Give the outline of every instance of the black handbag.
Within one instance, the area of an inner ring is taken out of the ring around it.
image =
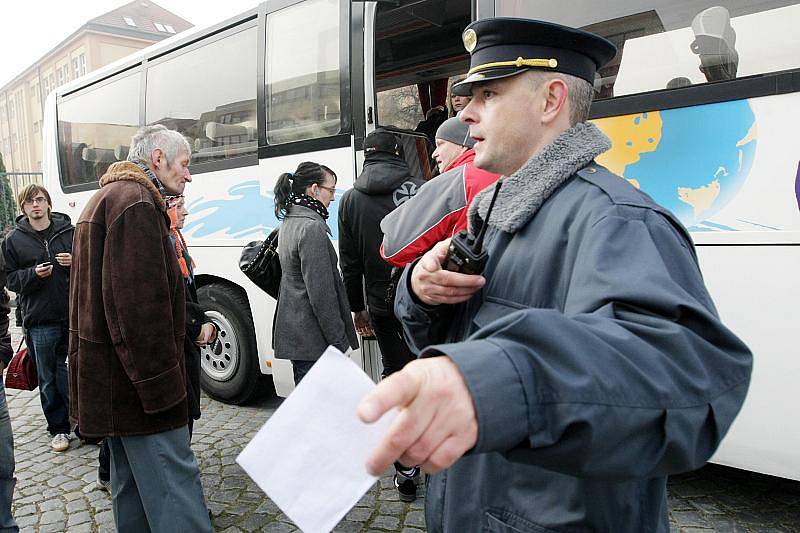
[[[240,270],[260,288],[277,300],[279,291],[282,272],[278,252],[278,228],[275,228],[264,241],[252,241],[243,248],[239,263]]]

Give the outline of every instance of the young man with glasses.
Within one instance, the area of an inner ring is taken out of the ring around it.
[[[19,193],[18,203],[22,214],[16,219],[17,225],[2,244],[8,288],[16,293],[29,343],[36,359],[41,403],[47,423],[47,429],[52,436],[51,447],[53,451],[62,452],[69,448],[71,428],[69,418],[69,399],[66,362],[68,337],[68,300],[73,232],[74,228],[68,215],[51,211],[51,200],[48,191],[39,184],[30,184]]]

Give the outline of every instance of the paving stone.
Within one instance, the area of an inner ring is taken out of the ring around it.
[[[39,522],[42,524],[51,524],[56,522],[65,521],[65,513],[60,510],[50,510],[52,511],[47,511],[41,514]]]
[[[67,523],[67,527],[72,527],[83,523],[87,523],[92,520],[91,514],[87,511],[82,511],[74,514],[70,514]]]
[[[426,525],[424,513],[423,511],[412,511],[406,514],[404,522],[406,526],[412,526],[421,528],[425,528]]]
[[[398,517],[383,515],[379,515],[370,521],[370,525],[375,528],[378,528],[386,530],[396,531],[399,527],[400,522]]]

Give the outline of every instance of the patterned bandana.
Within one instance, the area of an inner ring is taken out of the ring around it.
[[[299,194],[293,192],[289,194],[288,203],[291,205],[298,205],[306,207],[315,211],[326,220],[329,218],[329,213],[326,207],[318,200],[303,193]]]
[[[152,170],[146,165],[147,164],[140,160],[134,162],[146,175],[156,187],[161,194],[163,198],[167,198],[169,195],[163,185]]]

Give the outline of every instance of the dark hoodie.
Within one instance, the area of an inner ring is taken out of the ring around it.
[[[71,253],[74,228],[69,217],[63,213],[51,212],[52,231],[47,241],[43,240],[30,224],[27,216],[21,215],[16,218],[17,227],[8,234],[2,245],[8,289],[16,293],[19,305],[22,311],[23,324],[26,329],[39,325],[65,323],[68,319],[68,298],[70,269],[59,265],[55,258],[58,253]],[[53,266],[52,275],[46,278],[39,278],[35,272],[35,266],[47,261],[51,262]]]
[[[339,208],[339,242],[340,262],[350,307],[353,313],[365,310],[364,296],[364,279],[366,283],[366,292],[371,313],[386,314],[391,312],[386,302],[386,294],[392,267],[381,258],[379,250],[383,236],[379,223],[385,216],[414,195],[424,181],[413,176],[404,160],[386,152],[376,152],[368,155],[362,172],[354,183],[354,187],[343,195]]]

